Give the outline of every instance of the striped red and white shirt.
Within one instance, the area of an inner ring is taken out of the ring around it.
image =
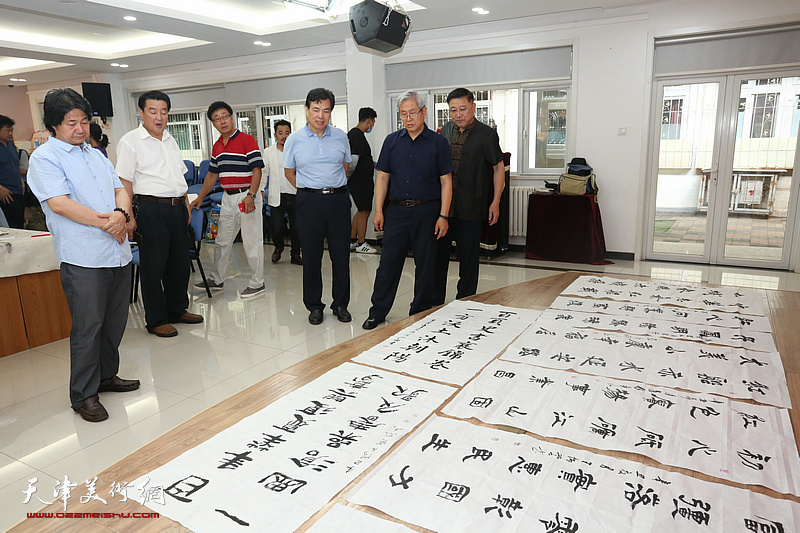
[[[250,135],[237,130],[228,140],[228,144],[223,144],[221,136],[214,144],[208,172],[218,173],[220,185],[226,190],[247,188],[251,186],[254,168],[263,168],[264,164],[260,150],[255,139]]]

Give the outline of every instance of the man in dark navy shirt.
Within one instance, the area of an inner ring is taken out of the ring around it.
[[[13,139],[13,131],[15,122],[9,117],[0,114],[0,206],[10,227],[15,228],[24,228],[24,193],[23,182],[20,168],[19,153]]]
[[[384,320],[393,304],[409,247],[413,250],[415,265],[414,297],[409,311],[412,315],[430,308],[437,239],[441,238],[448,232],[448,215],[452,192],[452,161],[447,139],[427,128],[425,121],[427,111],[424,98],[413,90],[398,97],[398,109],[404,128],[391,134],[385,139],[376,168],[379,172],[375,186],[376,209],[373,221],[376,231],[384,231],[381,260],[376,276],[369,315],[361,327],[372,330]]]

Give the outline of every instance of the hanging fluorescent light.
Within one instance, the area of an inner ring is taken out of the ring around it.
[[[328,13],[336,4],[337,0],[284,0],[284,4],[307,8],[323,13]]]

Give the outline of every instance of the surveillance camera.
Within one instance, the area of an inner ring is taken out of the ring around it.
[[[14,86],[14,84],[8,84],[8,87],[13,88]]]

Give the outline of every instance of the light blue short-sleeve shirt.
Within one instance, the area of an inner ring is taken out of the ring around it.
[[[132,260],[129,242],[118,243],[116,239],[98,227],[81,224],[53,212],[45,200],[58,196],[66,195],[70,199],[100,213],[109,213],[116,208],[115,190],[123,187],[111,163],[102,154],[85,143],[76,146],[52,137],[31,154],[28,176],[29,185],[41,204],[45,214],[48,228],[53,235],[57,261],[88,268],[124,267]]]
[[[296,169],[296,178],[297,188],[311,188],[318,189],[330,187],[337,188],[347,185],[347,179],[343,164],[352,162],[349,142],[345,132],[337,128],[328,125],[324,134],[320,137],[309,128],[307,123],[305,127],[291,134],[286,140],[283,153],[284,159],[283,164],[284,168]]]

